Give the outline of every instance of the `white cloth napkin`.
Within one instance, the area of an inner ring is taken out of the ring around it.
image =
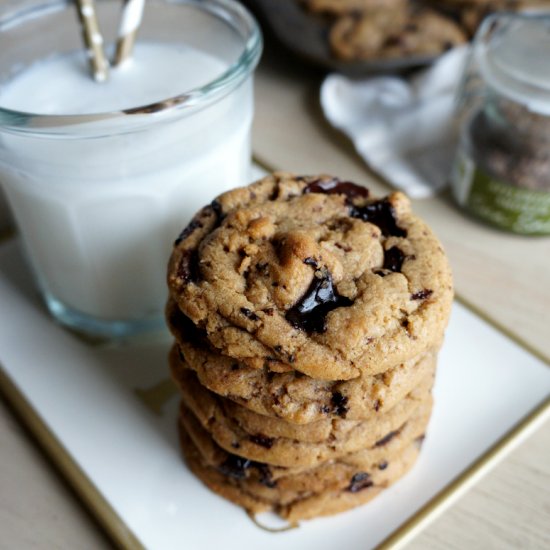
[[[447,52],[432,66],[408,80],[399,77],[389,76],[374,77],[359,81],[335,74],[329,75],[322,84],[320,97],[323,110],[329,122],[349,136],[360,154],[370,167],[395,186],[414,198],[430,197],[447,184],[456,146],[456,138],[452,123],[456,91],[459,85],[468,54],[468,47],[460,47]]]

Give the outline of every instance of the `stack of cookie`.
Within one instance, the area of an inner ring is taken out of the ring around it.
[[[182,394],[180,421],[182,447],[190,468],[211,489],[254,513],[271,509],[291,521],[339,512],[367,501],[410,469],[417,457],[430,415],[436,360],[452,301],[451,273],[444,252],[428,227],[411,213],[408,199],[399,192],[379,200],[371,198],[366,188],[330,177],[300,177],[278,172],[250,186],[227,192],[197,214],[175,243],[168,274],[170,294],[166,318],[176,340],[170,355],[171,370]]]

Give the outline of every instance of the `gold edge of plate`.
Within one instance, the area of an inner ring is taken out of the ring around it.
[[[479,481],[507,455],[530,436],[550,418],[550,398],[546,398],[512,428],[499,440],[432,498],[419,510],[375,548],[378,550],[397,550],[404,547],[410,542],[434,520],[453,504]]]
[[[57,468],[68,481],[84,504],[94,515],[102,527],[118,548],[125,549],[146,550],[142,544],[122,519],[115,511],[86,474],[80,467],[29,403],[19,389],[13,382],[0,364],[0,392],[22,421],[30,430],[39,444],[51,459]]]

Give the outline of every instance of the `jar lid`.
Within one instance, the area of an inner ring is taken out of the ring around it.
[[[482,76],[494,91],[525,106],[531,111],[550,116],[550,12],[529,14],[506,14],[496,15],[486,20],[476,41],[475,52]]]

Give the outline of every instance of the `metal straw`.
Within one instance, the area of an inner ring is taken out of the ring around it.
[[[119,65],[131,57],[136,35],[142,19],[144,10],[145,0],[124,0],[124,4],[122,12],[122,16],[118,34],[118,38],[116,46],[116,51],[114,61],[114,66]]]
[[[103,38],[100,32],[96,12],[95,5],[93,0],[76,0],[77,9],[82,29],[83,36],[89,57],[90,65],[94,79],[99,82],[103,82],[108,79],[109,71],[109,64],[103,48]]]

